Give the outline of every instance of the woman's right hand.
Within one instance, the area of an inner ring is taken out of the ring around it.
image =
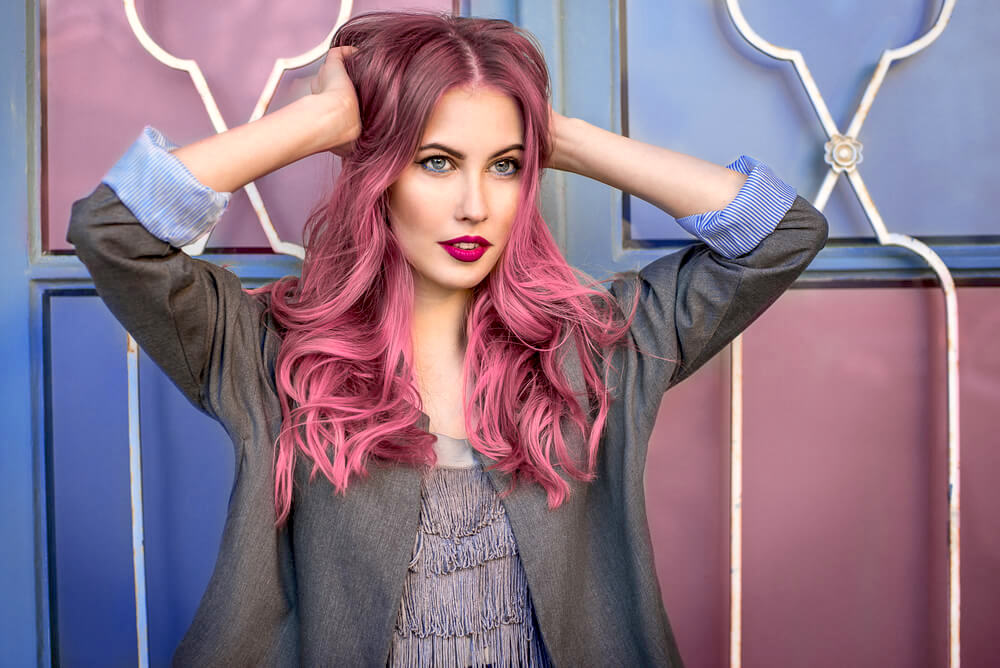
[[[355,47],[338,47],[330,50],[324,63],[311,83],[312,94],[306,95],[258,119],[181,147],[172,152],[201,184],[217,192],[233,192],[263,176],[313,154],[329,151],[341,157],[348,155],[361,131],[359,106],[354,86],[344,67],[343,58],[354,52]]]
[[[324,63],[310,83],[311,93],[323,97],[329,101],[334,112],[326,129],[329,136],[327,150],[342,158],[351,153],[356,138],[360,135],[361,125],[358,101],[354,85],[347,73],[344,64],[344,58],[354,53],[358,48],[351,46],[332,47],[328,52]]]

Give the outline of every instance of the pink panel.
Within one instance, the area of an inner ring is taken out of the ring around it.
[[[725,355],[719,355],[665,396],[650,440],[645,478],[647,512],[664,603],[684,661],[689,666],[728,666],[728,469],[728,365]]]
[[[997,634],[996,605],[1000,598],[1000,521],[1000,492],[997,481],[1000,470],[1000,435],[997,424],[1000,399],[1000,287],[960,289],[962,366],[960,388],[962,407],[962,465],[961,482],[963,554],[962,559],[962,653],[967,665],[990,665],[1000,654],[1000,641]]]
[[[935,289],[791,290],[745,334],[743,666],[787,665],[832,666],[947,665],[946,426],[943,299]],[[728,660],[728,383],[722,355],[665,397],[649,451],[647,502],[662,589],[683,656],[690,665],[724,666]],[[1000,350],[995,344],[1000,325],[1000,288],[965,288],[959,291],[962,413],[963,659],[970,665],[989,665],[997,651],[992,608],[1000,597],[1000,538],[995,519],[1000,497],[995,481],[1000,462],[994,415],[1000,403]]]
[[[70,250],[65,234],[72,202],[89,193],[147,123],[181,146],[214,132],[189,76],[162,65],[142,48],[128,26],[121,0],[92,0],[85,3],[49,3],[43,25],[42,55],[43,61],[43,236],[47,249],[57,252]],[[170,54],[197,60],[229,128],[247,122],[277,56],[294,56],[320,43],[336,20],[340,3],[306,0],[290,4],[255,0],[236,3],[204,3],[197,0],[176,0],[170,3],[138,1],[138,11],[149,34]],[[304,218],[332,179],[332,158],[315,155],[257,181],[272,220],[282,238],[300,243]],[[214,233],[209,247],[270,249],[247,198],[244,192],[236,193],[220,226]],[[406,8],[452,11],[452,0],[355,0],[353,14],[379,9]],[[271,106],[272,111],[306,93],[315,66],[284,75]]]

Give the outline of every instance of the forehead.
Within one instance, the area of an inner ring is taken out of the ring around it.
[[[433,109],[424,130],[421,143],[440,143],[464,152],[474,153],[478,149],[485,153],[491,152],[497,148],[523,142],[523,130],[519,108],[513,98],[494,88],[486,87],[463,87],[451,89],[442,95]]]

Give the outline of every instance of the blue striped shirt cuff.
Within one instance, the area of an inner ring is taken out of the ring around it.
[[[677,224],[706,243],[711,249],[728,258],[735,258],[750,252],[766,237],[770,234],[791,207],[796,197],[795,189],[778,178],[767,165],[744,154],[726,167],[746,175],[747,179],[735,197],[724,209],[689,216],[677,219]]]
[[[206,233],[218,222],[225,210],[231,197],[231,193],[217,192],[199,182],[181,161],[169,152],[178,146],[168,140],[158,130],[146,125],[141,135],[102,179],[151,234],[176,247],[181,247],[194,241]]]

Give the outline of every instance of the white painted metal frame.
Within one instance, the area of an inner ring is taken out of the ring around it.
[[[820,211],[824,208],[841,173],[846,175],[881,245],[906,248],[924,259],[938,276],[945,294],[947,355],[948,430],[949,658],[949,668],[960,667],[960,489],[959,390],[958,372],[959,366],[957,295],[951,273],[939,256],[923,242],[904,234],[889,232],[861,176],[858,165],[862,160],[862,146],[858,135],[891,64],[915,54],[927,47],[942,33],[952,15],[956,0],[944,0],[934,24],[925,34],[904,46],[883,52],[847,131],[841,134],[800,51],[777,46],[766,41],[750,26],[742,12],[739,0],[726,0],[726,7],[737,30],[754,48],[773,58],[791,62],[828,137],[825,160],[831,166],[813,203]],[[742,340],[740,336],[732,343],[731,490],[731,567],[730,666],[741,666],[742,645],[741,624],[742,468]]]

